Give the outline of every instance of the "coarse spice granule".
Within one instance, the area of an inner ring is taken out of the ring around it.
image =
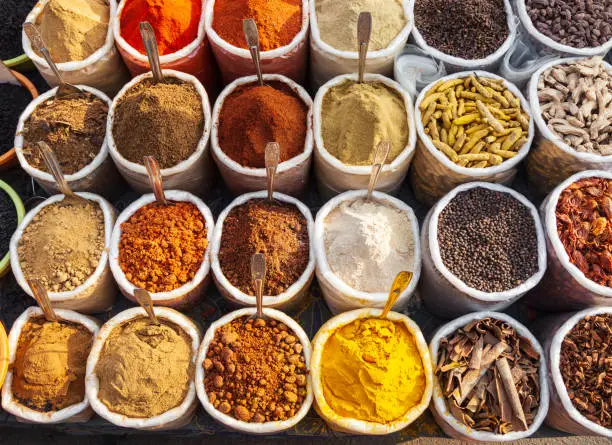
[[[259,319],[246,321],[246,317],[240,317],[219,328],[209,346],[203,365],[205,371],[204,384],[210,402],[216,409],[241,421],[257,423],[287,420],[294,416],[299,410],[307,396],[307,377],[308,371],[301,342],[288,326],[276,320],[267,320]]]
[[[150,292],[167,292],[178,288],[192,280],[201,267],[208,244],[206,221],[196,205],[190,202],[174,202],[170,205],[166,206],[155,203],[148,204],[139,209],[125,222],[121,224],[121,235],[119,243],[119,264],[128,281],[140,288],[144,288]]]
[[[264,295],[275,296],[285,291],[301,277],[309,262],[309,237],[307,220],[295,205],[276,200],[252,199],[230,211],[224,222],[219,253],[219,261],[223,273],[232,285],[251,296],[255,295],[250,269],[251,256],[256,253],[263,253],[266,258],[266,277],[264,287]]]
[[[509,194],[480,187],[476,187],[457,194],[440,213],[437,227],[440,252],[443,263],[448,269],[468,286],[484,292],[500,292],[512,289],[523,283],[538,271],[538,243],[534,218],[527,207]]]
[[[17,227],[17,213],[15,205],[8,194],[2,189],[0,189],[0,225],[2,228],[0,231],[0,260],[9,250],[9,245],[12,236]]]
[[[14,147],[14,143],[15,135],[19,118],[24,109],[25,109],[32,99],[32,95],[24,87],[6,83],[0,83],[0,96],[3,100],[0,100],[0,155],[2,155],[10,150]]]

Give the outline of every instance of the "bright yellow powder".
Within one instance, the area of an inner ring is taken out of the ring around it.
[[[325,344],[321,360],[321,374],[324,396],[333,411],[342,416],[378,423],[389,423],[401,417],[421,401],[425,389],[426,381],[422,361],[413,336],[403,323],[377,318],[357,320],[339,329],[331,335]]]

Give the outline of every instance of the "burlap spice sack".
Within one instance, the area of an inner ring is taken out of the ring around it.
[[[217,69],[205,31],[205,0],[174,0],[159,2],[152,0],[122,0],[119,5],[112,29],[120,53],[133,77],[151,71],[139,31],[139,22],[146,21],[151,23],[156,36],[160,53],[160,62],[162,69],[174,70],[193,75],[203,84],[208,94],[214,98],[217,93]]]
[[[28,307],[14,323],[9,334],[10,367],[2,391],[2,406],[5,411],[16,416],[19,422],[47,424],[85,422],[89,420],[93,413],[85,393],[85,370],[87,358],[93,341],[99,330],[100,323],[95,319],[70,310],[54,309],[60,321],[48,323],[44,318],[42,310],[37,307]]]
[[[72,84],[84,84],[102,91],[110,96],[114,96],[129,79],[129,74],[115,46],[115,40],[113,36],[113,27],[116,21],[117,0],[78,0],[77,2],[65,0],[43,0],[37,3],[25,20],[38,26],[54,60],[65,81]],[[42,56],[34,51],[27,35],[23,31],[22,38],[24,52],[33,62],[47,83],[52,86],[58,86],[57,78]],[[94,41],[98,44],[92,47]]]
[[[205,10],[205,20],[206,32],[221,72],[223,83],[227,85],[237,78],[254,74],[255,70],[250,53],[247,48],[243,30],[243,19],[253,18],[258,26],[260,45],[260,62],[263,73],[282,74],[303,85],[306,79],[307,45],[309,23],[308,0],[208,0]]]
[[[224,89],[214,106],[211,139],[212,155],[220,171],[224,181],[232,192],[237,195],[266,189],[265,149],[267,142],[278,141],[280,148],[280,159],[275,178],[275,191],[297,197],[304,193],[308,182],[313,148],[312,115],[312,100],[304,88],[284,76],[267,74],[263,76],[267,86],[262,87],[258,86],[256,76],[245,77],[234,81]]]
[[[49,194],[54,194],[59,192],[56,182],[48,171],[36,145],[40,140],[45,142],[54,150],[69,186],[74,191],[84,191],[99,194],[110,200],[116,199],[122,191],[123,182],[109,154],[106,132],[106,123],[111,101],[105,94],[98,90],[84,85],[78,85],[87,95],[83,98],[68,98],[63,101],[55,98],[57,88],[48,91],[31,102],[21,115],[17,127],[15,143],[16,154],[22,168]]]

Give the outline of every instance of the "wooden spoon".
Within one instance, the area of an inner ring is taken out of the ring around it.
[[[139,23],[141,37],[153,76],[154,83],[164,82],[164,78],[161,67],[157,42],[153,29],[150,23],[145,21]]]
[[[368,46],[370,41],[372,25],[372,17],[370,12],[361,12],[358,17],[357,34],[359,61],[358,82],[363,84],[364,78]]]
[[[51,322],[55,322],[59,320],[59,318],[54,311],[46,290],[39,279],[29,279],[27,281],[29,286],[32,291],[34,297],[42,311],[47,321]]]
[[[159,325],[160,323],[154,311],[153,303],[149,293],[147,290],[140,288],[134,288],[134,296],[139,304],[146,312],[151,322],[156,325]]]
[[[68,184],[62,171],[56,156],[52,149],[45,142],[41,141],[38,144],[38,148],[49,171],[54,178],[60,193],[64,194],[67,198],[81,204],[88,204],[89,201],[73,192]]]
[[[172,204],[174,204],[166,199],[163,187],[163,180],[160,169],[159,164],[156,159],[152,156],[144,156],[144,163],[147,170],[149,181],[158,204],[167,206]]]
[[[389,313],[399,297],[403,291],[407,288],[411,281],[413,276],[413,272],[403,271],[398,273],[394,280],[389,293],[388,299],[382,312],[379,318],[387,318],[388,313]]]

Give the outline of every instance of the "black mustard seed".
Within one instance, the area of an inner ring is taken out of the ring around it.
[[[17,218],[16,209],[9,195],[4,190],[0,189],[0,259],[8,252],[10,240],[17,227]]]
[[[4,83],[0,83],[0,155],[4,154],[13,147],[17,125],[20,115],[32,99],[32,97],[28,90],[23,87],[11,84]]]
[[[23,53],[22,40],[22,26],[27,16],[37,2],[36,0],[0,0],[0,59],[5,60],[11,59],[20,55]]]

